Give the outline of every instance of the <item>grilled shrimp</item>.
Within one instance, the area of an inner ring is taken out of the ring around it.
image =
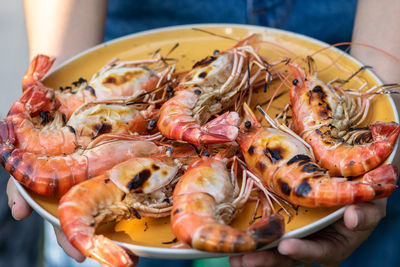
[[[173,97],[164,103],[160,111],[160,118],[157,125],[161,133],[168,138],[186,141],[195,145],[231,142],[236,138],[238,131],[239,117],[236,112],[227,112],[207,123],[211,117],[233,106],[237,95],[246,91],[261,74],[261,68],[257,65],[249,65],[251,61],[262,61],[255,52],[251,44],[259,40],[257,35],[252,35],[231,49],[216,56],[209,56],[195,64],[192,70],[184,76],[177,87],[172,91]]]
[[[77,81],[74,86],[60,87],[60,90],[54,90],[55,96],[60,105],[58,111],[63,114],[68,119],[77,108],[86,103],[94,101],[99,101],[109,99],[134,98],[145,92],[150,92],[159,87],[161,87],[170,81],[174,65],[168,66],[164,60],[158,59],[145,59],[147,60],[127,61],[122,61],[114,60],[109,63],[93,76],[89,82],[82,78]],[[28,89],[32,84],[45,86],[39,82],[53,64],[54,59],[44,55],[38,55],[33,59],[23,80],[23,86],[24,90]]]
[[[236,229],[228,225],[247,200],[250,194],[252,187],[252,180],[243,181],[240,194],[237,186],[236,177],[231,177],[226,167],[226,163],[220,158],[204,157],[192,163],[184,174],[180,179],[174,190],[173,199],[173,208],[171,212],[171,227],[173,232],[178,239],[196,249],[214,252],[239,252],[255,250],[259,246],[273,241],[279,238],[284,232],[284,227],[283,216],[276,214],[265,217],[256,223],[249,227],[247,231]]]
[[[373,88],[366,92],[355,91],[351,92],[346,92],[339,87],[323,82],[317,78],[311,67],[311,76],[306,75],[299,66],[290,65],[295,76],[290,92],[290,101],[292,109],[294,131],[312,146],[318,165],[328,169],[330,174],[336,176],[359,176],[380,165],[392,152],[400,131],[400,125],[393,122],[377,122],[367,127],[359,127],[365,119],[372,98],[380,88]]]
[[[392,193],[396,186],[387,182],[393,183],[397,177],[397,169],[391,165],[383,165],[365,175],[362,182],[350,181],[345,178],[333,177],[323,168],[314,161],[312,153],[302,140],[291,131],[285,132],[279,129],[262,127],[253,116],[249,107],[245,106],[250,118],[245,124],[246,125],[237,140],[240,146],[248,168],[266,188],[274,192],[283,198],[294,204],[310,207],[324,207],[344,205],[386,197]]]
[[[86,148],[87,144],[93,139],[104,133],[115,134],[127,134],[131,133],[146,134],[152,133],[156,125],[156,120],[158,116],[158,110],[154,110],[151,106],[143,104],[137,105],[127,105],[123,103],[116,103],[106,101],[102,102],[93,102],[85,104],[76,110],[67,123],[64,117],[58,112],[41,111],[40,114],[41,123],[38,123],[37,119],[32,117],[28,111],[12,112],[5,120],[10,121],[13,126],[15,141],[15,146],[28,152],[50,155],[68,155],[75,152],[79,148]]]
[[[100,143],[89,149],[83,150],[79,149],[75,153],[64,156],[56,156],[40,155],[28,152],[15,148],[7,135],[8,140],[0,143],[0,157],[1,163],[8,172],[17,180],[26,187],[32,191],[38,194],[47,196],[58,197],[62,195],[66,192],[74,185],[102,173],[119,163],[133,157],[142,156],[149,156],[155,153],[160,153],[161,148],[149,141],[133,140],[114,140],[104,143]],[[2,137],[8,126],[4,121],[0,121],[0,133]]]
[[[141,216],[160,217],[168,216],[171,210],[172,192],[178,178],[181,167],[193,158],[189,151],[181,163],[172,158],[153,155],[152,157],[138,157],[130,159],[117,165],[103,174],[75,186],[61,198],[59,206],[59,217],[62,229],[71,243],[85,255],[98,261],[105,266],[130,266],[132,262],[127,254],[123,249],[107,238],[101,235],[95,235],[95,229],[100,223],[120,220],[136,216],[139,220]]]

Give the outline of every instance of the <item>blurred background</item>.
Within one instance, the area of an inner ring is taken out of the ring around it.
[[[0,19],[0,34],[1,38],[0,47],[1,54],[0,67],[0,80],[2,81],[0,103],[0,114],[2,118],[7,114],[8,110],[13,102],[22,94],[21,81],[29,62],[28,55],[28,49],[24,16],[23,5],[23,1],[11,1],[1,0]]]

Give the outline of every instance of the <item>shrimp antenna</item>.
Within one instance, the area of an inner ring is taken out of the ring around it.
[[[218,34],[202,29],[198,28],[192,28],[192,30],[198,31],[209,34],[215,36],[220,37],[226,39],[232,40],[235,41],[240,41],[236,39],[231,37]]]

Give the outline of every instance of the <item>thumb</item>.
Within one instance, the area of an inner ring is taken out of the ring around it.
[[[351,230],[356,231],[360,231],[371,230],[375,228],[379,222],[386,214],[386,199],[380,199],[373,202],[360,203],[356,205],[352,205],[346,208],[344,215],[344,222],[346,227]]]

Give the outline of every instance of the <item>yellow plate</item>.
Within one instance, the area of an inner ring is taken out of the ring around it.
[[[68,85],[82,77],[88,80],[105,64],[115,57],[125,60],[150,58],[151,53],[161,48],[161,54],[166,55],[176,43],[180,45],[168,56],[179,59],[177,70],[187,70],[197,61],[212,53],[216,49],[223,50],[235,45],[235,41],[208,34],[200,31],[193,30],[194,27],[237,39],[243,38],[252,33],[261,33],[264,40],[273,44],[266,44],[261,53],[276,58],[283,55],[290,57],[309,55],[328,45],[319,41],[300,35],[284,31],[261,27],[238,25],[208,25],[192,25],[164,28],[131,35],[100,45],[82,53],[67,62],[46,78],[45,82],[47,86],[56,88]],[[141,220],[133,219],[104,225],[97,231],[111,238],[137,255],[141,256],[172,259],[189,259],[226,256],[228,254],[210,253],[189,249],[170,248],[177,243],[165,244],[175,239],[169,227],[169,218],[159,219],[142,218]],[[282,237],[304,237],[321,229],[341,218],[343,214],[344,208],[299,208],[293,211],[293,219],[288,223],[286,218],[286,234]],[[328,81],[338,77],[346,78],[360,68],[361,64],[340,50],[334,48],[330,48],[314,56],[319,71],[318,76],[323,80]],[[59,227],[59,222],[57,218],[57,201],[30,193],[17,183],[20,191],[27,200],[38,213],[53,224]],[[368,118],[369,122],[378,121],[399,121],[392,99],[386,96],[377,96],[373,104],[373,109]],[[369,87],[380,83],[377,77],[370,70],[360,73],[348,86],[360,87],[363,82],[367,82]],[[233,223],[233,226],[246,229],[253,212],[251,207],[254,203],[246,207]],[[279,112],[275,106],[284,106],[288,101],[287,94],[277,100],[269,111],[272,116]],[[269,98],[270,90],[267,94],[261,93],[255,95],[254,99],[262,103]],[[388,161],[392,161],[394,152]],[[268,246],[275,246],[276,242]],[[287,47],[287,50],[278,47]]]

